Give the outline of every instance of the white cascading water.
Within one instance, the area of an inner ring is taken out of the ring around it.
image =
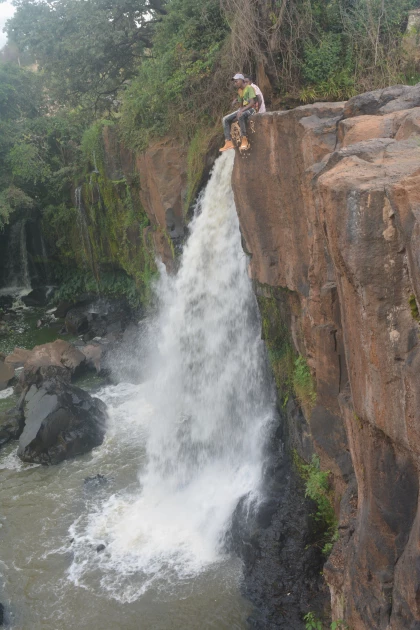
[[[264,459],[264,443],[274,416],[274,396],[267,377],[256,302],[247,272],[247,259],[243,252],[231,183],[234,155],[233,150],[219,157],[192,224],[190,237],[185,247],[177,277],[168,277],[163,270],[159,286],[160,314],[151,326],[150,333],[157,345],[148,369],[151,379],[131,391],[124,413],[130,416],[129,442],[138,440],[139,450],[146,448],[146,462],[140,470],[137,487],[113,495],[84,519],[79,519],[71,529],[74,557],[70,572],[72,582],[84,586],[88,576],[99,572],[101,585],[121,601],[134,601],[151,586],[161,588],[198,574],[224,557],[224,539],[240,497],[258,498]],[[100,542],[106,546],[102,554],[90,551]],[[107,440],[115,440],[112,430]]]
[[[3,293],[9,292],[10,293],[21,291],[31,288],[30,282],[28,256],[27,248],[26,227],[26,220],[23,219],[13,224],[10,229],[9,241],[7,246],[5,272],[5,289],[3,289]]]

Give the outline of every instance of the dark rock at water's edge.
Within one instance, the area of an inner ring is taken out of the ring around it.
[[[99,553],[105,550],[106,546],[103,544],[99,544],[96,549],[97,552]]]
[[[14,369],[9,365],[5,363],[2,356],[0,356],[0,391],[6,389],[14,377],[15,375]]]
[[[108,334],[113,333],[122,334],[132,317],[132,313],[127,301],[123,298],[119,299],[101,298],[97,298],[93,301],[78,305],[67,311],[65,318],[65,325],[68,332],[75,334],[83,334],[85,341],[98,337],[103,337]]]
[[[93,476],[89,476],[84,479],[84,485],[90,487],[96,487],[101,486],[108,483],[108,478],[102,474],[98,473],[98,474]]]
[[[80,347],[80,351],[83,353],[86,358],[86,366],[90,369],[95,370],[99,374],[105,372],[104,365],[107,352],[109,346],[99,343],[91,343]]]
[[[55,311],[53,313],[56,318],[65,318],[65,317],[67,313],[71,308],[75,306],[76,305],[72,302],[67,300],[61,300],[56,307]]]
[[[1,295],[0,298],[0,310],[6,310],[11,309],[13,305],[14,299],[12,295]]]
[[[243,594],[254,604],[255,609],[249,620],[250,626],[259,630],[305,630],[304,615],[310,611],[315,611],[318,617],[322,618],[328,608],[329,593],[321,574],[324,561],[317,539],[319,535],[312,515],[316,509],[313,503],[305,498],[304,484],[288,450],[290,446],[285,417],[269,442],[269,450],[264,477],[264,498],[256,508],[250,510],[245,496],[239,503],[233,516],[231,531],[228,538],[228,545],[244,562]]]
[[[18,368],[23,367],[31,355],[32,353],[31,351],[23,348],[15,347],[13,352],[5,358],[5,364],[10,366],[15,370]]]
[[[5,614],[4,605],[0,603],[0,626],[3,626],[4,624],[5,618]]]
[[[24,428],[24,413],[21,405],[20,405],[8,410],[0,415],[0,447],[12,440],[15,440],[19,438]]]
[[[40,384],[45,379],[58,378],[64,381],[68,381],[85,367],[86,358],[83,353],[65,340],[57,339],[56,341],[35,347],[26,358],[24,365],[24,369],[19,378],[19,389],[22,390],[33,384]]]
[[[29,292],[27,295],[21,297],[21,301],[28,307],[46,306],[53,296],[54,288],[49,286],[44,286],[42,287],[38,287]]]
[[[62,461],[88,452],[102,443],[105,435],[106,415],[106,405],[98,399],[92,397],[86,392],[81,389],[59,379],[52,379],[39,384],[33,384],[26,393],[23,401],[25,413],[25,427],[19,441],[18,456],[24,461],[47,465],[56,464]]]

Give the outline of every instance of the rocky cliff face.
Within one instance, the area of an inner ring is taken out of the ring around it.
[[[103,133],[106,177],[112,181],[124,178],[128,181],[135,179],[136,186],[132,187],[134,196],[138,196],[140,204],[145,211],[150,222],[150,226],[147,230],[147,235],[152,241],[154,249],[168,268],[172,267],[174,259],[173,247],[171,242],[176,244],[184,236],[184,208],[187,189],[187,150],[184,144],[171,138],[165,138],[154,143],[146,150],[136,155],[131,151],[126,150],[112,127],[105,127]],[[137,233],[133,231],[134,239],[138,238]]]
[[[353,630],[412,630],[420,628],[420,517],[419,513],[420,393],[419,309],[420,297],[420,87],[396,87],[357,96],[346,103],[322,103],[256,117],[249,156],[236,158],[233,183],[245,248],[250,255],[250,271],[263,312],[267,306],[276,310],[279,325],[288,329],[295,350],[307,360],[317,394],[303,403],[307,425],[295,430],[293,413],[287,413],[296,451],[304,457],[308,432],[321,458],[322,469],[332,471],[340,536],[323,571],[331,590],[333,619],[344,619]],[[286,397],[285,408],[291,409]]]

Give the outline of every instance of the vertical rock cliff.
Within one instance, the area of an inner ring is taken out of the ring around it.
[[[311,439],[321,459],[321,468],[331,471],[340,533],[323,571],[331,591],[333,619],[344,619],[353,630],[412,630],[420,628],[419,478],[420,428],[420,355],[419,351],[420,249],[420,87],[398,86],[355,97],[346,103],[322,103],[256,116],[249,155],[236,158],[233,183],[245,250],[250,254],[250,269],[264,319],[268,310],[267,343],[276,343],[280,352],[288,334],[294,349],[306,360],[317,394],[300,400],[307,424],[297,425],[289,397],[283,395],[293,447],[298,455],[307,460],[306,443]],[[279,391],[291,379],[281,374],[277,364]]]

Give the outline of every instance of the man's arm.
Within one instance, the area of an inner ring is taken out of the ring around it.
[[[256,99],[257,97],[258,105],[258,111],[261,108],[262,100],[261,96],[257,94]]]

